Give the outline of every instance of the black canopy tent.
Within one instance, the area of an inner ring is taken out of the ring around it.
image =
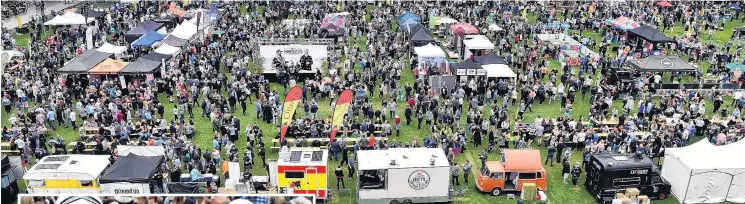
[[[127,43],[131,43],[135,41],[142,36],[152,31],[158,30],[158,29],[162,28],[166,24],[153,21],[145,21],[125,34],[125,40]]]
[[[686,62],[678,56],[651,56],[646,58],[636,60],[628,61],[628,63],[631,67],[639,70],[643,72],[692,72],[696,71],[696,67],[693,66]]]
[[[453,68],[457,70],[458,69],[482,69],[482,66],[479,64],[471,60],[464,60],[464,61],[457,63],[453,64]]]
[[[87,11],[87,17],[93,18],[97,18],[102,16],[106,14],[104,12],[100,12],[92,10],[88,10],[90,11]]]
[[[88,50],[75,58],[70,62],[63,67],[56,71],[60,73],[65,74],[87,74],[87,71],[90,69],[113,55],[112,53],[101,52],[96,50]]]
[[[482,65],[491,64],[507,64],[507,63],[502,57],[498,56],[497,56],[493,53],[488,53],[490,54],[479,56],[475,56],[473,61]]]
[[[421,44],[434,43],[437,41],[436,40],[433,36],[429,30],[425,29],[420,29],[420,30],[413,35],[412,35],[410,40],[411,40],[412,43]]]
[[[650,42],[657,43],[671,43],[676,41],[666,36],[660,32],[656,29],[646,25],[640,25],[642,26],[629,30],[628,32],[633,35],[644,39]]]
[[[154,52],[145,55],[139,58],[135,61],[129,64],[122,69],[119,74],[129,75],[142,74],[146,74],[153,73],[157,68],[161,66],[163,61],[168,61],[171,57],[171,55],[162,54]]]
[[[164,156],[141,156],[134,154],[129,154],[126,156],[118,158],[115,162],[99,180],[100,184],[121,182],[138,183],[148,183],[153,176],[154,176],[164,159]]]
[[[187,40],[176,37],[172,35],[169,35],[160,42],[176,47],[180,47],[187,43],[189,41]]]

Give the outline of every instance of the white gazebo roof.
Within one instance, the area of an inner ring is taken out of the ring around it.
[[[441,24],[447,24],[454,23],[458,22],[458,21],[452,18],[448,17],[442,17],[436,21],[438,22],[436,23]]]
[[[180,49],[180,48],[172,46],[167,44],[164,44],[162,45],[156,49],[154,51],[157,53],[168,55],[173,55],[181,50]]]
[[[483,65],[482,68],[487,71],[486,72],[486,76],[490,78],[504,78],[502,77],[513,78],[518,76],[506,65],[504,64],[489,64],[487,65]]]
[[[466,38],[471,37],[471,39],[465,40],[463,42],[467,49],[482,49],[493,50],[494,48],[494,44],[489,40],[488,40],[486,36],[482,35],[469,35],[471,36],[466,36]]]
[[[97,51],[114,54],[117,55],[122,53],[127,50],[127,47],[125,46],[118,46],[105,42],[102,46],[97,49]]]
[[[82,15],[77,13],[71,12],[67,12],[62,15],[55,16],[54,18],[44,23],[44,25],[79,25],[86,24],[86,18]],[[91,18],[89,17],[87,22],[91,22],[95,21],[95,18]]]
[[[492,31],[501,31],[504,29],[500,27],[495,24],[492,24],[488,26],[488,29]]]
[[[447,57],[446,53],[439,47],[431,44],[427,44],[427,45],[419,47],[415,47],[414,50],[416,54],[420,57]]]

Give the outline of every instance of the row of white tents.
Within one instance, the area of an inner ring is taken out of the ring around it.
[[[745,203],[745,157],[745,140],[722,146],[715,146],[708,141],[703,140],[686,147],[678,148],[669,148],[665,150],[665,154],[664,163],[662,169],[662,175],[672,186],[672,193],[683,203],[713,203],[724,202]]]

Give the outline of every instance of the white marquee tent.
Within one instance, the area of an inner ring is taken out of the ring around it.
[[[118,55],[122,53],[127,50],[127,47],[125,46],[118,46],[105,42],[101,47],[97,48],[97,51],[114,54],[114,55]]]
[[[476,52],[480,52],[486,50],[492,50],[494,49],[494,45],[486,36],[482,35],[469,35],[465,36],[465,39],[467,39],[463,41],[465,48],[463,52],[463,60],[470,58],[475,53],[472,53],[472,50]]]
[[[180,50],[180,48],[176,47],[166,44],[162,44],[161,46],[154,50],[157,53],[168,55],[173,55],[177,54]]]
[[[134,154],[140,156],[165,156],[165,149],[161,146],[136,146],[120,145],[118,146],[117,147],[118,155],[123,157],[129,154]]]
[[[439,47],[432,44],[427,44],[427,45],[419,47],[415,47],[414,50],[418,57],[422,58],[425,57],[447,57],[446,53]]]
[[[745,162],[735,162],[733,161],[743,160],[739,157],[745,153],[745,142],[743,141],[729,145],[716,147],[706,140],[703,140],[687,147],[679,148],[669,148],[665,150],[665,157],[662,169],[662,177],[671,183],[672,187],[672,192],[682,203],[715,203],[727,201],[736,202],[741,202],[745,201],[745,170]]]
[[[489,78],[514,78],[518,76],[506,65],[504,64],[488,64],[481,67],[485,70],[486,70],[486,77]]]
[[[190,39],[197,33],[197,26],[189,21],[185,21],[182,23],[173,30],[170,34],[171,35],[181,39],[189,40]]]
[[[44,23],[44,25],[81,25],[86,24],[86,18],[82,15],[77,13],[71,12],[67,12],[62,15],[55,16],[54,18]],[[94,22],[96,18],[89,18],[91,17],[87,18],[87,22]]]

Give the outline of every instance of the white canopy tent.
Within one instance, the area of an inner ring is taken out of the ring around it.
[[[504,64],[488,64],[486,65],[482,65],[482,69],[486,70],[486,77],[489,78],[514,78],[518,76],[506,65]]]
[[[458,21],[452,18],[448,17],[442,17],[437,20],[438,25],[439,24],[449,24],[458,22]]]
[[[427,67],[434,67],[440,69],[448,67],[447,60],[447,54],[438,46],[432,44],[428,44],[423,46],[414,48],[414,52],[416,53],[418,61],[420,66],[417,68],[424,67],[421,65],[430,65]],[[420,71],[416,74],[423,76],[427,74],[426,69],[415,69]]]
[[[86,18],[82,15],[77,13],[71,12],[67,12],[62,15],[55,16],[54,18],[44,23],[44,25],[81,25],[86,24]],[[89,18],[91,17],[87,18],[87,22],[94,22],[96,18]]]
[[[419,47],[415,47],[414,50],[418,57],[422,58],[423,57],[447,57],[446,53],[439,47],[432,44],[427,44],[427,45]]]
[[[134,154],[140,156],[165,156],[165,149],[161,146],[137,146],[119,145],[118,147],[117,145],[118,155],[121,156],[125,156],[130,154]]]
[[[101,47],[97,48],[97,51],[114,54],[115,55],[119,55],[123,53],[123,52],[127,50],[127,47],[125,46],[118,46],[105,42]]]
[[[504,29],[500,27],[495,24],[490,24],[488,27],[489,30],[494,31],[501,31]]]
[[[494,49],[494,45],[486,36],[482,35],[467,35],[464,40],[463,43],[465,47],[462,56],[463,56],[462,60],[469,59],[474,53],[483,52],[487,50],[492,50]],[[480,53],[483,54],[487,54],[485,53]]]
[[[170,34],[171,35],[181,39],[189,40],[190,39],[197,33],[197,26],[189,21],[185,21],[182,23],[173,30]]]
[[[745,198],[745,181],[742,181],[745,173],[745,162],[734,162],[742,159],[739,156],[745,154],[745,148],[730,147],[724,146],[717,147],[705,140],[703,140],[687,147],[679,148],[670,148],[665,150],[665,157],[662,169],[662,177],[671,183],[672,187],[672,193],[683,203],[719,203],[719,202],[740,200],[741,203]],[[744,144],[731,144],[741,146]]]
[[[178,53],[181,49],[177,47],[172,46],[167,44],[162,44],[161,46],[154,50],[157,53],[169,55],[174,55]]]

